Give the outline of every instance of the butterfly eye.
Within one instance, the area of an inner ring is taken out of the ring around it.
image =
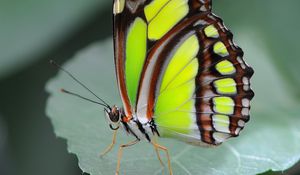
[[[105,112],[110,122],[110,123],[115,124],[119,124],[121,119],[120,113],[119,109],[115,106],[110,110],[105,109]]]
[[[110,113],[109,115],[110,121],[114,123],[118,123],[120,120],[120,118],[119,113]]]

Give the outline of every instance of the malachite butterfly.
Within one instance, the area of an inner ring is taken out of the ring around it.
[[[123,108],[113,107],[102,101],[111,129],[115,130],[112,144],[104,151],[103,155],[110,151],[115,142],[117,129],[122,126],[128,134],[133,135],[134,141],[120,146],[116,174],[119,174],[121,156],[123,148],[133,145],[142,140],[146,140],[154,146],[160,161],[158,150],[163,150],[167,153],[169,170],[172,175],[168,150],[156,142],[156,137],[165,137],[177,139],[197,146],[214,146],[219,145],[229,138],[238,136],[245,124],[249,120],[250,102],[254,95],[250,87],[250,79],[254,72],[252,68],[247,65],[243,59],[243,51],[233,41],[233,35],[224,25],[222,20],[211,12],[212,0],[114,0],[113,9],[115,67],[120,95],[123,103]]]

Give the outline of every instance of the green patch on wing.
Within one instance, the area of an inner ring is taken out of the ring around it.
[[[165,72],[163,76],[161,85],[155,108],[155,121],[160,131],[164,131],[161,133],[164,137],[173,135],[170,132],[176,132],[182,134],[190,134],[194,132],[190,129],[193,125],[194,115],[189,112],[195,111],[194,107],[195,101],[191,98],[194,94],[195,90],[195,81],[193,81],[197,74],[199,66],[197,58],[195,58],[198,53],[200,46],[198,45],[198,41],[197,36],[193,35],[186,39],[178,48],[173,56],[170,60],[170,62],[166,68]],[[166,130],[161,130],[164,128]]]
[[[300,109],[295,105],[299,105],[299,101],[295,101],[293,96],[285,88],[277,70],[270,63],[270,56],[262,43],[258,43],[247,29],[239,38],[239,42],[245,52],[245,58],[256,71],[252,83],[256,95],[252,104],[251,119],[239,137],[232,139],[216,148],[204,148],[192,146],[173,139],[159,139],[159,142],[170,150],[173,172],[181,175],[196,174],[223,175],[258,174],[269,170],[278,171],[283,171],[295,164],[300,158]],[[99,157],[100,152],[111,143],[112,133],[104,116],[102,107],[83,101],[79,99],[59,92],[61,87],[75,91],[92,98],[85,90],[80,87],[64,74],[60,73],[47,84],[46,90],[51,94],[48,100],[46,112],[53,124],[56,135],[67,140],[69,152],[76,154],[79,160],[79,165],[83,171],[93,175],[114,174],[117,161],[117,146],[103,158]],[[112,43],[109,41],[95,44],[80,53],[64,67],[72,72],[89,87],[111,104],[117,103],[121,105],[114,79],[114,72]],[[121,163],[121,174],[141,174],[148,175],[161,174],[162,169],[156,156],[153,148],[148,142],[142,142],[125,150]],[[118,136],[117,145],[133,140],[121,131]],[[165,154],[161,153],[164,161],[166,161]],[[163,174],[169,174],[166,167]],[[272,82],[271,88],[267,82]]]
[[[132,105],[133,106],[134,106],[136,99],[137,92],[140,76],[146,56],[147,48],[147,26],[145,22],[140,18],[136,18],[132,25],[130,27],[127,38],[126,43],[126,62],[125,67],[126,81],[126,85],[129,98]]]

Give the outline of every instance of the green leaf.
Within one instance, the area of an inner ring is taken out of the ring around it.
[[[159,143],[165,146],[170,150],[174,174],[184,175],[186,174],[233,175],[262,173],[270,170],[275,171],[283,171],[295,164],[300,158],[300,109],[295,107],[298,103],[285,88],[284,82],[278,72],[270,62],[270,54],[263,43],[252,39],[260,36],[251,29],[240,30],[244,31],[238,36],[240,45],[245,50],[245,59],[253,66],[255,73],[252,83],[256,95],[253,101],[251,119],[239,137],[235,138],[216,148],[205,148],[192,146],[176,140],[159,138]],[[117,146],[103,158],[99,157],[100,152],[111,143],[112,133],[104,116],[102,107],[78,99],[58,92],[61,87],[77,92],[87,97],[95,99],[81,87],[61,72],[47,84],[47,91],[51,94],[49,98],[46,111],[53,124],[56,135],[67,140],[69,152],[76,154],[79,160],[79,165],[83,171],[95,175],[114,174],[116,168],[118,145],[132,141],[132,137],[120,132],[117,141]],[[114,71],[111,39],[104,42],[95,44],[80,53],[64,67],[72,72],[97,94],[112,104],[121,105],[118,94]],[[151,145],[145,141],[132,147],[125,149],[121,163],[121,174],[141,174],[148,175],[161,174],[162,169]],[[169,174],[166,167],[163,174]],[[161,156],[167,161],[162,151]]]
[[[0,19],[1,23],[0,32],[0,53],[1,57],[0,62],[0,78],[4,77],[13,72],[29,65],[43,55],[47,54],[64,41],[73,33],[79,30],[82,25],[94,15],[100,11],[108,7],[111,3],[110,1],[102,0],[71,0],[53,0],[49,1],[33,0],[28,0],[24,1],[0,1]]]

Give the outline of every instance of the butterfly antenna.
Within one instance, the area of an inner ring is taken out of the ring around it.
[[[102,99],[98,96],[86,86],[74,76],[68,71],[62,67],[57,63],[53,60],[50,60],[50,64],[56,67],[60,70],[64,72],[68,75],[75,81],[79,84],[85,89],[88,91],[103,103],[96,102],[96,103],[106,107],[110,109],[110,106]],[[67,91],[63,89],[62,92],[64,92],[68,94],[73,95],[86,100],[90,101],[94,103],[94,101],[81,96],[82,95],[79,95],[69,91]]]
[[[107,107],[107,105],[93,100],[89,99],[85,97],[83,97],[83,96],[73,92],[63,89],[61,89],[61,92],[74,96],[84,100],[86,100],[93,103],[98,104],[102,106]]]

